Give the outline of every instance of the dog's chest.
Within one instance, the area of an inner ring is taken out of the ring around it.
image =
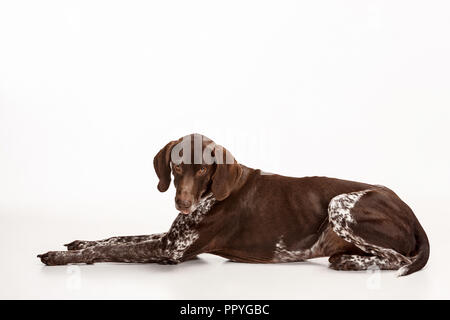
[[[185,215],[180,213],[175,220],[167,234],[167,245],[168,255],[170,255],[172,259],[177,260],[181,259],[186,251],[199,237],[198,225],[210,211],[216,201],[213,195],[209,194],[199,202],[196,209],[190,214]]]

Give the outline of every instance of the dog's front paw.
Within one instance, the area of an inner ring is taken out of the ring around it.
[[[61,265],[62,265],[66,264],[63,258],[65,257],[61,255],[61,252],[55,251],[49,251],[51,252],[46,252],[48,253],[38,255],[37,257],[40,258],[41,262],[48,266]]]
[[[67,247],[67,250],[77,250],[84,249],[92,245],[91,241],[76,240],[71,242],[63,245]]]

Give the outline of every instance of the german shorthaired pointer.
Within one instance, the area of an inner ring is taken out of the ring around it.
[[[389,270],[399,270],[398,275],[407,275],[424,268],[429,256],[429,244],[426,234],[411,209],[392,191],[387,187],[324,177],[312,177],[296,178],[264,173],[238,163],[228,151],[202,135],[193,134],[168,143],[154,158],[154,168],[159,179],[158,190],[164,192],[169,188],[172,173],[176,190],[175,205],[179,213],[168,232],[150,235],[114,237],[98,241],[76,241],[66,244],[68,251],[52,251],[38,256],[45,265],[62,265],[72,263],[119,262],[175,264],[191,259],[202,253],[215,254],[237,262],[262,263],[295,262],[318,257],[329,256],[330,268],[338,270],[365,270],[372,267]]]

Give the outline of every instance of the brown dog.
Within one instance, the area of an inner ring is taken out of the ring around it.
[[[150,262],[175,264],[192,258],[201,253],[212,253],[238,262],[269,263],[299,261],[317,257],[329,256],[330,267],[337,270],[364,270],[373,266],[380,269],[399,270],[399,275],[408,275],[425,267],[429,254],[429,244],[426,234],[410,208],[392,191],[386,187],[323,177],[294,178],[263,173],[237,163],[228,151],[201,135],[193,134],[167,144],[154,158],[154,167],[159,180],[158,188],[162,193],[169,188],[172,173],[176,190],[175,205],[180,212],[168,232],[154,235],[117,237],[96,241],[74,241],[66,245],[69,251],[54,251],[38,256],[46,265],[59,265],[71,263],[117,262]]]

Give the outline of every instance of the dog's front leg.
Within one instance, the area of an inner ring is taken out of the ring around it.
[[[196,238],[193,234],[188,232],[184,234],[169,232],[159,239],[144,241],[138,243],[120,244],[100,244],[79,250],[61,251],[51,251],[38,256],[45,265],[63,265],[75,263],[83,263],[92,264],[96,262],[115,262],[138,263],[147,263],[176,264],[191,258],[201,252],[195,248],[194,243]]]
[[[128,236],[118,236],[105,239],[101,240],[90,241],[86,240],[76,240],[66,244],[63,246],[66,246],[68,250],[78,250],[99,245],[103,245],[126,244],[130,244],[137,243],[150,240],[154,240],[162,238],[166,233],[159,233],[157,234],[146,235]]]
[[[97,262],[116,262],[145,263],[152,262],[166,264],[175,264],[192,258],[201,253],[207,245],[209,234],[206,238],[204,235],[209,233],[201,232],[201,228],[207,228],[207,224],[201,223],[205,215],[209,210],[216,200],[211,196],[207,196],[197,210],[190,214],[186,215],[180,213],[173,223],[169,231],[160,236],[156,236],[149,240],[138,242],[127,242],[123,243],[122,240],[131,240],[126,237],[112,238],[84,248],[79,250],[59,251],[51,251],[38,256],[45,265],[63,265],[71,263],[86,263],[91,264]]]

